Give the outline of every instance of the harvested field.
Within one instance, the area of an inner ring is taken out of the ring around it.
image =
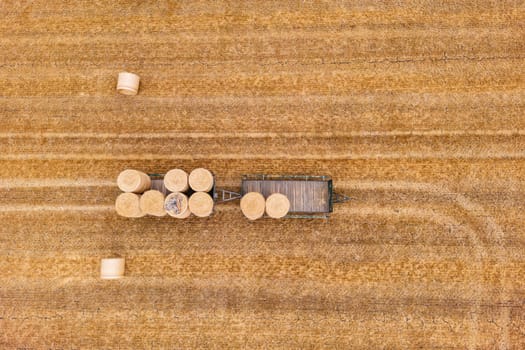
[[[518,1],[419,1],[293,2],[289,1],[243,2],[35,1],[0,2],[0,118],[0,345],[1,349],[322,348],[525,349],[525,5]],[[238,190],[243,173],[331,175],[335,189],[357,200],[336,206],[330,219],[245,220],[237,203],[220,204],[211,218],[180,220],[151,217],[128,219],[118,217],[113,208],[118,173],[127,167],[160,174],[174,167],[190,170],[201,166],[215,171],[218,187]],[[99,259],[115,254],[126,257],[126,279],[111,281],[99,280]],[[126,69],[142,76],[139,95],[131,97],[116,94],[117,73]]]

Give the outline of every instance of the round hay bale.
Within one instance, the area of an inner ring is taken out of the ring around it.
[[[151,179],[146,173],[139,171],[131,169],[126,169],[120,173],[117,179],[117,184],[120,189],[124,192],[141,193],[151,188]]]
[[[188,208],[188,199],[186,195],[179,192],[175,192],[170,194],[165,198],[164,207],[166,211],[170,216],[181,219],[186,218],[191,214]]]
[[[201,192],[209,192],[213,188],[214,182],[213,174],[209,170],[202,168],[198,168],[193,170],[190,174],[188,178],[189,185],[194,191]]]
[[[290,203],[287,197],[280,193],[275,193],[271,195],[266,199],[266,212],[270,217],[275,218],[281,218],[285,216],[288,212],[290,208]]]
[[[140,196],[136,194],[132,193],[121,193],[117,198],[115,202],[115,208],[117,212],[120,216],[131,218],[136,218],[144,216],[145,214],[140,207]]]
[[[188,174],[184,170],[180,169],[173,169],[169,171],[164,175],[164,184],[167,189],[172,192],[182,192],[187,191],[189,187],[188,182]]]
[[[246,217],[251,220],[255,220],[260,218],[264,215],[265,209],[265,201],[264,197],[261,193],[255,192],[249,192],[242,197],[240,204],[241,210]]]
[[[140,198],[140,207],[143,212],[150,215],[161,217],[166,215],[167,213],[164,207],[164,195],[160,191],[154,190],[145,191]]]
[[[213,199],[208,193],[204,192],[195,192],[190,198],[188,203],[190,211],[195,215],[199,217],[206,217],[211,215],[213,211],[214,203]]]
[[[123,277],[125,268],[125,258],[105,258],[101,260],[100,277],[103,279],[118,279]]]
[[[138,91],[140,80],[139,76],[133,73],[126,72],[122,72],[118,74],[117,90],[118,92],[125,95],[137,95]]]

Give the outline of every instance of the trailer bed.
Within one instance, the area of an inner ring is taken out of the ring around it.
[[[251,192],[260,192],[265,198],[274,193],[281,193],[287,196],[290,202],[290,216],[301,215],[316,215],[327,216],[332,210],[332,181],[330,177],[324,176],[300,176],[296,175],[284,176],[252,175],[244,175],[242,182],[242,195]]]

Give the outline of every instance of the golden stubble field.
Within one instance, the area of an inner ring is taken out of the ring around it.
[[[517,1],[412,1],[306,2],[284,1],[256,2],[96,2],[80,0],[74,3],[39,1],[9,1],[0,3],[0,347],[7,349],[310,348],[394,348],[520,349],[525,347],[525,235],[524,223],[525,163],[525,6]],[[115,178],[125,167],[160,173],[177,166],[189,170],[200,165],[214,170],[219,186],[235,190],[244,173],[332,175],[336,189],[357,199],[336,207],[330,220],[244,220],[237,204],[219,205],[213,218],[176,221],[165,218],[123,219],[111,209],[117,193]],[[126,278],[117,282],[98,279],[99,258],[118,253],[127,258]],[[115,94],[116,76],[121,69],[136,72],[142,77],[140,94],[131,98]]]

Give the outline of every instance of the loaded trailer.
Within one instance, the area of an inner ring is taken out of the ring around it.
[[[120,173],[117,182],[120,189],[125,192],[117,197],[116,208],[120,215],[128,217],[140,217],[145,215],[162,216],[168,214],[177,218],[186,218],[193,214],[199,217],[205,217],[212,214],[216,204],[240,199],[241,210],[247,218],[254,220],[265,216],[275,218],[328,218],[333,211],[334,204],[348,201],[350,197],[334,192],[332,177],[324,175],[274,175],[262,174],[242,175],[239,188],[231,190],[216,187],[215,174],[206,169],[197,167],[188,175],[183,169],[173,169],[166,173],[153,173],[147,174],[137,170],[127,169]]]
[[[212,189],[208,192],[216,203],[222,203],[237,200],[241,198],[246,194],[252,192],[257,192],[262,194],[266,198],[274,193],[280,193],[286,196],[290,202],[290,208],[288,214],[283,218],[328,218],[333,211],[333,204],[347,202],[350,198],[342,194],[334,192],[332,177],[324,175],[279,175],[257,174],[242,175],[240,189],[236,191],[232,191],[216,187],[215,182]],[[147,174],[151,177],[152,189],[156,189],[167,195],[171,192],[165,188],[163,181],[163,174]],[[194,192],[190,189],[187,193],[189,197]]]

